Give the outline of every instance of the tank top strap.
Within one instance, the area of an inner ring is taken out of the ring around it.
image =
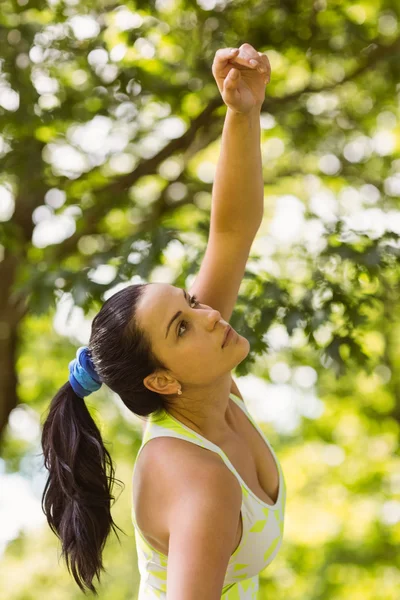
[[[232,393],[230,393],[229,396],[242,411],[246,414],[249,419],[253,422],[253,418],[250,414],[244,402],[239,397]]]
[[[210,441],[199,434],[176,419],[169,413],[164,410],[150,416],[149,425],[145,430],[143,437],[143,444],[155,437],[164,437],[166,436],[189,441],[197,445],[210,450],[219,454],[222,453],[221,449]]]

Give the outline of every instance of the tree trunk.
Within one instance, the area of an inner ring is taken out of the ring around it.
[[[22,308],[20,301],[15,301],[15,297],[12,293],[17,270],[17,260],[15,256],[7,255],[0,264],[0,452],[5,428],[12,409],[16,407],[19,401],[17,394],[17,375],[16,370],[17,352],[17,348],[19,337],[19,327],[23,317],[27,312],[26,308]]]
[[[18,403],[17,390],[17,376],[15,367],[17,356],[18,326],[9,328],[8,334],[5,338],[3,335],[5,330],[3,322],[1,324],[0,351],[0,454],[2,447],[2,442],[4,435],[4,431],[11,411],[15,408]],[[0,318],[3,321],[3,316],[0,314]]]

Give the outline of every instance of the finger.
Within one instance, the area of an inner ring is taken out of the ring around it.
[[[241,76],[239,70],[234,68],[232,68],[227,76],[224,81],[224,85],[226,90],[231,90],[236,88]]]
[[[257,56],[257,52],[253,46],[248,43],[244,43],[240,46],[239,50],[246,56]]]
[[[257,70],[261,73],[266,74],[270,72],[270,70],[268,64],[263,60],[259,58],[260,59],[253,59],[253,58],[249,60],[249,62],[250,66]]]
[[[271,70],[268,58],[267,56],[257,51],[249,44],[243,44],[238,48],[229,49],[231,48],[221,49],[216,52],[216,58],[221,66],[225,66],[226,62],[233,61],[239,65],[250,68],[266,75],[270,80],[270,72]]]
[[[215,55],[215,60],[220,63],[225,63],[230,59],[237,56],[239,52],[239,48],[225,48],[217,50],[217,51]]]
[[[260,72],[266,73],[266,67],[262,61],[261,60],[253,59],[253,58],[249,60],[250,65],[255,68]]]
[[[266,73],[270,71],[270,66],[269,61],[267,56],[260,52],[255,51],[249,44],[243,44],[239,50],[241,51],[238,59],[242,59],[244,64],[253,68],[257,68],[261,72]]]
[[[261,64],[258,60],[253,57],[243,57],[239,55],[240,56],[234,56],[229,62],[229,64],[242,67],[245,69],[257,70],[257,69],[261,71]]]
[[[258,64],[259,62],[259,57],[260,53],[256,51],[254,47],[251,44],[247,43],[243,43],[239,48],[240,54],[240,58],[242,58],[248,65],[251,59],[252,60],[256,60]]]
[[[235,63],[236,62],[252,69],[257,70],[261,73],[266,73],[268,69],[266,63],[260,55],[260,53],[255,52],[253,53],[247,53],[244,55],[240,55],[235,58]]]
[[[266,66],[269,71],[271,70],[271,65],[267,55],[265,55],[260,53],[260,59],[259,57],[260,63],[261,61],[263,65]]]
[[[271,67],[270,62],[267,55],[265,55],[259,52],[259,59],[262,64],[265,68],[265,72],[270,76],[271,72]]]

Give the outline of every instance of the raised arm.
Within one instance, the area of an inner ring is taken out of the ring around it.
[[[212,195],[210,234],[205,254],[198,274],[189,291],[196,296],[200,302],[220,311],[224,320],[229,321],[236,302],[239,289],[252,243],[261,223],[263,214],[263,184],[260,142],[260,111],[265,92],[266,77],[268,79],[267,57],[258,53],[248,44],[242,44],[231,65],[229,49],[218,50],[213,65],[213,73],[224,100],[227,104],[228,108],[223,130],[221,150],[217,166]],[[263,64],[267,71],[263,73],[258,72],[250,65],[249,60],[256,55],[259,64]],[[231,77],[232,70],[239,73],[237,80]]]
[[[252,244],[262,220],[263,210],[263,187],[260,146],[260,133],[259,112],[255,109],[250,114],[236,115],[228,108],[223,131],[221,153],[218,161],[212,197],[210,232],[206,250],[199,272],[188,293],[196,296],[200,303],[210,306],[219,311],[226,322],[230,320],[241,284]]]
[[[268,58],[254,49],[250,44],[244,44],[232,55],[229,48],[217,50],[212,68],[213,74],[223,99],[228,108],[222,136],[222,144],[213,187],[211,215],[211,232],[231,232],[242,234],[247,240],[255,236],[263,216],[263,190],[262,161],[260,143],[260,112],[265,96],[265,86],[270,77],[270,68]],[[249,63],[255,60],[256,66]]]

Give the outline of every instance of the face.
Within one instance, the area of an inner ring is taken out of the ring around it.
[[[167,376],[165,381],[162,377],[156,380],[147,380],[152,390],[168,393],[176,393],[177,383],[185,388],[207,387],[228,373],[248,355],[250,343],[242,336],[234,332],[227,344],[222,348],[227,323],[218,311],[207,305],[193,302],[186,291],[168,284],[156,283],[147,286],[137,309],[137,321],[150,338],[154,354],[168,367],[168,372],[161,372]]]

